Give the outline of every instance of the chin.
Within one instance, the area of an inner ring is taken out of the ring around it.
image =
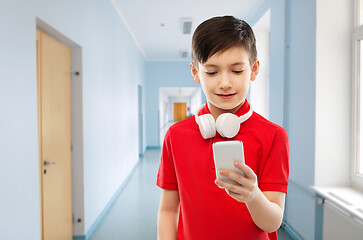
[[[238,104],[221,104],[217,105],[217,107],[223,110],[228,111],[232,111],[241,106],[241,103],[236,103]]]

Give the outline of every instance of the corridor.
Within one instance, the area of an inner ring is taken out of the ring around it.
[[[115,201],[115,202],[96,229],[90,238],[90,240],[157,240],[157,214],[160,194],[161,190],[156,185],[156,179],[161,152],[160,148],[159,149],[147,150],[145,155],[140,160],[140,161],[128,183]],[[292,239],[282,230],[278,230],[279,240],[288,240]]]
[[[141,159],[132,176],[127,184],[115,202],[96,229],[90,238],[90,240],[114,240],[118,239],[133,240],[149,240],[156,239],[157,233],[157,214],[160,194],[161,190],[156,185],[156,179],[160,156],[161,153],[159,149],[155,149],[151,150],[148,150],[145,155]]]

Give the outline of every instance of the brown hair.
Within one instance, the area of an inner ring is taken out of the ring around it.
[[[252,28],[244,21],[231,16],[224,16],[222,17],[214,17],[205,21],[198,26],[193,34],[192,43],[192,58],[195,64],[199,62],[203,64],[212,56],[218,52],[223,52],[232,47],[241,46],[249,53],[249,59],[251,66],[257,58],[256,41]]]

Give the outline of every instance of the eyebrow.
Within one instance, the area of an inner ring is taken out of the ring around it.
[[[235,62],[237,63],[234,63],[228,66],[233,66],[244,65],[247,63],[239,62]],[[220,67],[218,65],[212,64],[205,64],[204,67]]]

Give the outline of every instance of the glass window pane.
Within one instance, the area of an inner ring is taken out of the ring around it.
[[[357,86],[359,90],[358,94],[357,95],[358,99],[357,100],[358,106],[357,110],[358,110],[357,114],[358,120],[357,132],[358,136],[357,139],[359,146],[358,144],[357,159],[357,173],[362,174],[363,174],[363,138],[362,140],[363,134],[363,115],[362,117],[363,109],[363,100],[362,102],[363,96],[362,98],[363,90],[363,84],[360,83],[361,75],[363,72],[363,39],[359,40],[357,49],[358,51],[358,61],[357,82]]]
[[[363,23],[363,0],[358,0],[357,3],[358,4],[357,15],[358,21],[357,21],[359,25],[362,25]]]

